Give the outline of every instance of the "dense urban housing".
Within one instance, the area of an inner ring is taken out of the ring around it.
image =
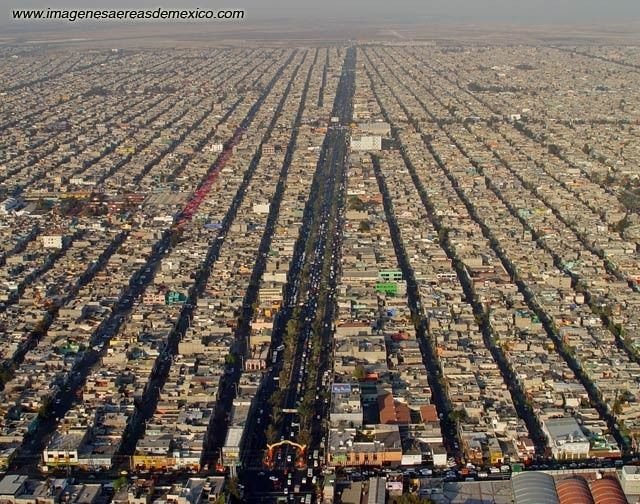
[[[0,499],[12,503],[409,502],[409,493],[428,502],[572,503],[635,502],[640,496],[640,171],[640,52],[635,46],[489,44],[370,41],[348,43],[153,49],[0,44]]]

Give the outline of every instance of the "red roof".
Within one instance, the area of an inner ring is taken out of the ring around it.
[[[592,483],[591,487],[591,491],[595,504],[628,504],[628,502],[617,479],[610,477],[605,477]]]
[[[394,341],[402,341],[407,340],[409,339],[409,335],[405,332],[403,331],[398,331],[400,332],[395,333],[390,337]]]
[[[574,477],[562,480],[556,483],[556,488],[559,498],[560,504],[574,504],[578,503],[583,504],[595,504],[587,483],[585,479],[581,477]]]

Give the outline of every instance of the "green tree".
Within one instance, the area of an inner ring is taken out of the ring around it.
[[[637,190],[625,190],[619,197],[619,199],[622,204],[627,210],[627,211],[632,213],[640,211],[640,196],[637,192]]]
[[[296,437],[297,442],[303,445],[308,446],[310,442],[311,438],[311,436],[309,430],[305,428],[304,428],[302,429],[301,429]]]
[[[271,444],[277,441],[277,437],[278,433],[277,430],[273,424],[270,424],[267,429],[265,435],[266,435],[267,443]]]
[[[233,477],[228,479],[227,484],[227,490],[230,496],[231,496],[235,499],[241,499],[241,496],[240,489],[238,485],[238,479],[237,477]]]
[[[561,154],[561,149],[559,145],[555,144],[549,144],[548,146],[548,150],[550,154],[555,155],[557,156]]]
[[[365,209],[365,205],[363,201],[357,196],[354,195],[349,198],[347,206],[348,211],[349,210],[362,211]]]
[[[12,369],[4,367],[0,368],[0,383],[4,384],[12,379],[14,374]]]
[[[616,398],[612,407],[612,411],[614,415],[618,416],[619,415],[623,412],[623,405],[624,401],[622,397],[618,396]]]
[[[125,476],[121,476],[113,482],[113,487],[116,492],[128,484],[128,480]]]
[[[364,220],[359,223],[358,231],[361,232],[366,232],[370,231],[371,227],[369,222]]]
[[[401,496],[390,499],[390,502],[397,504],[436,504],[430,499],[426,498],[422,498],[415,494],[404,494]]]
[[[287,322],[286,328],[286,332],[288,338],[289,337],[295,336],[298,330],[298,322],[296,319],[292,318]]]
[[[180,243],[182,236],[182,230],[178,229],[174,229],[176,230],[173,230],[170,236],[170,247],[174,247]]]
[[[50,407],[52,402],[51,397],[45,397],[42,401],[41,405],[38,411],[38,416],[42,419],[46,419],[50,417],[51,416],[51,412]]]

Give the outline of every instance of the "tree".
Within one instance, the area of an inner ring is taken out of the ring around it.
[[[479,92],[484,90],[484,89],[481,85],[476,82],[470,82],[467,87],[469,91],[474,92]]]
[[[283,396],[283,391],[279,389],[272,393],[270,399],[269,397],[269,402],[272,406],[276,406],[280,404],[282,400]]]
[[[303,445],[308,446],[311,440],[311,436],[309,430],[306,428],[302,428],[296,437],[297,442]]]
[[[352,197],[351,195],[348,201],[347,208],[349,210],[364,211],[365,207],[365,205],[363,201],[357,196],[353,195]]]
[[[463,409],[462,410],[458,409],[454,410],[449,413],[449,420],[455,423],[465,422],[469,419],[467,411]]]
[[[227,490],[230,496],[231,496],[235,499],[241,499],[240,489],[238,485],[238,479],[237,477],[233,477],[228,479],[227,484]]]
[[[297,318],[292,318],[287,322],[286,329],[286,335],[289,337],[293,337],[298,331],[298,323]]]
[[[9,381],[13,378],[14,374],[12,369],[4,367],[0,368],[0,383],[4,384],[5,383]]]
[[[402,496],[393,498],[390,502],[397,504],[436,504],[430,499],[426,498],[422,498],[415,494],[403,494]]]
[[[440,244],[444,244],[447,242],[448,238],[449,229],[443,226],[438,230],[438,241]]]
[[[304,419],[313,412],[310,404],[305,401],[302,401],[298,407],[298,415],[299,415],[301,419]]]
[[[367,221],[361,221],[359,224],[358,231],[361,232],[366,232],[370,231],[371,227],[369,222]]]
[[[121,476],[121,477],[114,481],[113,483],[113,487],[115,491],[117,491],[127,485],[128,481],[126,477],[125,476]]]
[[[266,435],[267,443],[271,444],[277,441],[278,432],[274,425],[270,424],[267,429],[265,435]]]
[[[632,191],[626,190],[619,197],[621,204],[626,208],[628,212],[638,212],[640,209],[640,196],[637,191],[631,190]]]
[[[86,92],[85,92],[84,96],[86,97],[99,96],[106,96],[109,94],[108,90],[101,86],[93,86],[93,87]]]
[[[175,230],[171,233],[170,238],[170,247],[174,247],[180,243],[180,240],[182,235],[182,231],[180,230]]]
[[[559,156],[561,153],[561,149],[559,145],[555,144],[549,144],[548,147],[548,152],[553,155]]]
[[[616,398],[612,407],[612,411],[615,416],[616,416],[620,415],[623,411],[623,401],[621,397],[616,397]]]
[[[52,402],[51,397],[48,396],[43,399],[40,407],[38,411],[38,416],[42,419],[47,419],[51,416],[51,412],[50,407]]]

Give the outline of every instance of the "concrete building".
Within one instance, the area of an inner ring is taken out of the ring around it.
[[[358,129],[365,133],[368,133],[374,135],[386,136],[390,135],[391,131],[390,124],[386,122],[380,121],[375,121],[377,122],[358,123]]]
[[[543,430],[548,437],[551,450],[554,458],[559,460],[566,459],[574,459],[587,458],[589,454],[590,444],[588,439],[582,431],[574,418],[569,417],[548,419],[542,423]]]
[[[44,248],[51,249],[62,249],[63,245],[63,236],[60,234],[51,234],[47,235],[42,235],[42,244]]]
[[[350,145],[352,151],[377,151],[381,150],[382,146],[382,137],[377,135],[362,135],[364,136],[356,137],[352,138]]]
[[[629,466],[627,465],[622,468],[620,475],[620,479],[621,485],[623,490],[626,495],[640,495],[640,467],[636,466]]]
[[[333,383],[331,391],[331,407],[329,415],[331,424],[336,426],[345,425],[352,427],[358,426],[362,426],[363,419],[363,415],[360,386],[358,384],[342,383]]]

